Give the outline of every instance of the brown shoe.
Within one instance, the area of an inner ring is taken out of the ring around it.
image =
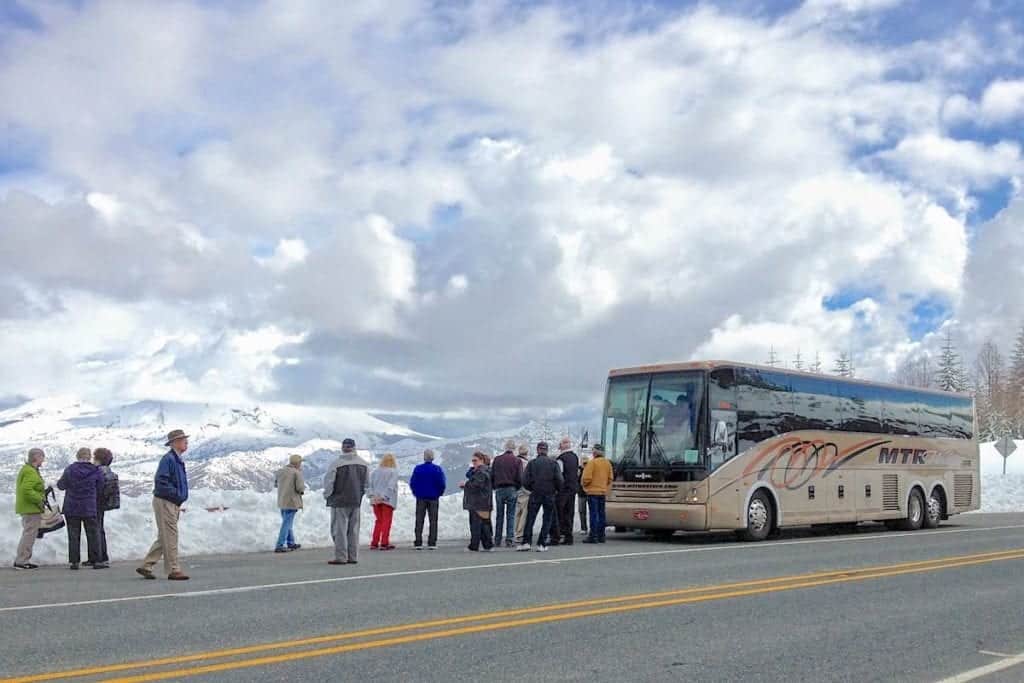
[[[168,576],[168,580],[175,581],[183,581],[191,579],[189,576],[180,571],[172,571]]]
[[[136,567],[136,573],[148,580],[153,580],[156,578],[152,571],[145,567]]]

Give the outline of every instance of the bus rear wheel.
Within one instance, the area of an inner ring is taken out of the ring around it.
[[[926,504],[925,512],[922,524],[923,528],[932,529],[936,528],[940,525],[944,511],[943,493],[936,487],[928,497]]]
[[[923,494],[919,489],[913,488],[908,499],[907,512],[906,518],[900,522],[900,529],[907,531],[914,531],[919,529],[923,526],[926,513],[926,506]]]
[[[739,532],[740,538],[746,541],[761,541],[768,537],[772,530],[774,521],[774,514],[771,502],[764,490],[758,490],[751,497],[746,510],[746,528]]]

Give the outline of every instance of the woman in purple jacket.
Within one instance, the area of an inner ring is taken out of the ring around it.
[[[103,489],[103,472],[91,462],[92,454],[89,448],[80,448],[76,455],[76,461],[65,469],[57,484],[59,489],[66,491],[63,508],[68,533],[70,570],[79,570],[80,558],[81,530],[84,525],[86,533],[88,559],[94,569],[104,569],[109,567],[108,563],[100,561],[100,553],[97,520],[97,503]]]

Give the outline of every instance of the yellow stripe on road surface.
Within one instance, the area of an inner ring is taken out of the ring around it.
[[[320,636],[120,664],[107,665],[5,679],[0,679],[0,683],[28,683],[69,678],[89,677],[221,659],[240,658],[217,663],[145,673],[107,680],[123,683],[165,680],[283,663],[377,648],[448,638],[490,631],[497,626],[504,628],[523,627],[584,618],[749,596],[996,562],[1024,559],[1024,547],[1010,550],[958,556],[864,568],[855,568],[649,593],[582,600],[509,610],[505,610]],[[277,650],[300,648],[357,639],[367,639],[330,647],[248,658],[244,656]]]

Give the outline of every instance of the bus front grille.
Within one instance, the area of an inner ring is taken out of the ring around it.
[[[883,510],[890,511],[898,511],[900,508],[898,475],[894,474],[882,474],[882,494]]]
[[[622,483],[615,483],[610,499],[616,502],[644,504],[655,503],[671,503],[675,501],[679,489],[675,486],[660,484]]]
[[[973,487],[973,475],[969,474],[963,475],[954,475],[954,507],[959,508],[963,508],[970,507],[972,501]]]

